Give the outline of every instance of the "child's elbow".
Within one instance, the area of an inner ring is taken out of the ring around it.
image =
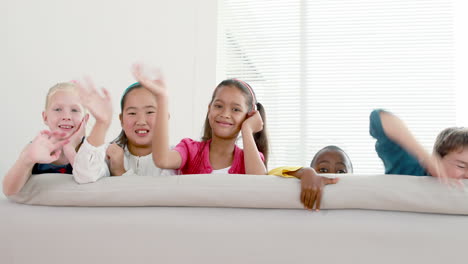
[[[153,161],[156,167],[163,169],[178,169],[180,166],[180,162],[177,162],[177,160],[172,159],[169,157],[157,157],[153,156]]]
[[[96,176],[98,175],[98,172],[94,177],[91,172],[85,171],[81,171],[80,169],[74,168],[73,171],[73,179],[79,184],[83,184],[96,182],[97,180]]]
[[[74,177],[73,177],[76,183],[81,184],[91,183],[95,181],[89,177],[78,177],[74,175]]]
[[[9,196],[11,196],[17,194],[19,190],[13,188],[7,184],[4,183],[3,186],[3,191],[4,195],[8,197]]]
[[[165,169],[168,167],[168,160],[166,159],[164,159],[153,157],[153,161],[156,167],[160,168]]]
[[[255,175],[266,175],[268,174],[266,170],[267,169],[258,169],[256,170],[250,170],[246,171],[246,174]]]

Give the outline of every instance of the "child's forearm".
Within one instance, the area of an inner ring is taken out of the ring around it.
[[[382,111],[380,115],[382,126],[386,135],[391,139],[397,143],[403,148],[411,154],[416,157],[416,159],[422,163],[430,158],[430,155],[424,148],[416,139],[401,119],[390,113]]]
[[[75,159],[76,153],[76,151],[74,147],[69,144],[68,144],[63,147],[63,153],[67,159],[68,161],[72,166],[73,168]]]
[[[267,174],[267,171],[265,165],[262,160],[257,148],[253,137],[253,133],[248,129],[243,129],[242,133],[244,152],[245,170],[247,174],[259,175],[263,175]]]
[[[156,166],[160,168],[171,169],[178,169],[180,166],[180,155],[176,152],[170,150],[169,145],[169,136],[168,132],[169,128],[168,119],[169,115],[168,108],[168,98],[166,94],[158,94],[157,97],[158,112],[153,130],[152,154],[153,160]]]
[[[34,165],[34,162],[30,162],[21,155],[19,158],[10,169],[5,176],[3,180],[3,193],[7,196],[13,195],[20,191],[31,175],[32,169]]]
[[[110,168],[111,176],[121,176],[127,172],[124,167],[121,167],[117,168]]]
[[[90,134],[87,138],[88,142],[94,147],[98,147],[104,144],[105,142],[105,136],[110,125],[110,123],[97,121],[95,125],[93,127]]]
[[[153,152],[153,159],[156,165],[159,167],[166,165],[166,160],[168,155],[167,153],[169,149],[168,120],[167,121],[168,111],[168,100],[167,96],[163,95],[158,95],[157,99],[158,111],[155,124],[153,129],[155,130],[153,133],[153,142],[152,146]]]
[[[304,173],[304,168],[301,168],[301,169],[294,171],[287,172],[287,174],[295,177],[299,179],[301,179]]]

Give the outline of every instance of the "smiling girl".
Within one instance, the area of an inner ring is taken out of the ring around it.
[[[75,84],[71,82],[59,83],[49,89],[46,99],[45,109],[42,113],[43,122],[48,126],[49,130],[43,130],[35,137],[33,141],[24,148],[18,159],[5,176],[3,182],[3,191],[6,196],[16,194],[22,188],[32,174],[51,173],[72,173],[76,152],[80,145],[85,134],[85,126],[88,116],[80,102],[77,88]]]
[[[105,143],[105,136],[112,119],[112,105],[108,91],[104,88],[101,96],[89,79],[86,83],[79,83],[80,93],[83,103],[95,118],[96,122],[89,136],[85,140],[76,157],[75,168],[73,172],[75,180],[79,183],[87,183],[94,182],[101,178],[107,176],[140,175],[149,176],[172,175],[177,173],[173,170],[163,170],[154,165],[151,155],[152,151],[153,127],[157,115],[157,103],[154,95],[138,83],[131,84],[123,93],[120,104],[121,112],[119,117],[122,128],[120,135],[110,143]]]
[[[268,146],[266,132],[264,128],[265,112],[262,105],[258,102],[252,89],[246,82],[235,79],[229,79],[221,82],[214,91],[209,105],[205,123],[204,134],[201,141],[197,141],[187,138],[183,139],[173,150],[169,148],[168,122],[166,117],[168,113],[168,95],[163,79],[150,80],[144,76],[142,66],[136,65],[134,69],[134,76],[142,85],[156,96],[159,113],[155,123],[155,128],[158,132],[153,135],[153,159],[156,165],[162,168],[177,169],[183,174],[214,174],[218,173],[241,174],[266,174],[266,162],[268,155]],[[239,148],[236,144],[240,132],[242,136],[244,150]]]

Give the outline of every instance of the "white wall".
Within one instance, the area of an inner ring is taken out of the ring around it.
[[[17,158],[21,150],[44,126],[41,119],[41,113],[48,88],[58,82],[80,78],[86,74],[91,76],[99,86],[104,86],[110,90],[113,98],[115,114],[115,118],[108,136],[109,140],[117,136],[120,130],[118,119],[120,97],[124,89],[134,81],[130,73],[130,67],[133,62],[138,61],[161,67],[166,77],[171,97],[171,143],[175,144],[183,137],[199,138],[211,92],[216,84],[216,0],[119,0],[83,0],[79,1],[63,0],[1,0],[0,5],[0,64],[2,100],[0,116],[2,144],[0,155],[0,180]]]

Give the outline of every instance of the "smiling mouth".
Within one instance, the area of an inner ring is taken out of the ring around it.
[[[144,135],[149,133],[149,130],[136,130],[135,133],[139,135]]]
[[[75,127],[71,125],[59,125],[58,127],[62,129],[72,129]]]
[[[233,124],[225,122],[216,121],[216,123],[222,126],[232,126]]]

